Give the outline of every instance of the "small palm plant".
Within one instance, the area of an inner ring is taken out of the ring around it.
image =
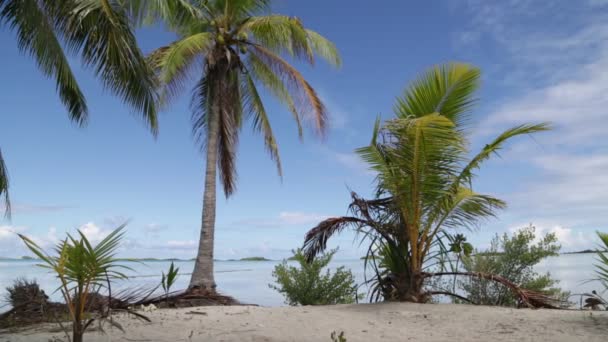
[[[178,275],[179,269],[179,267],[175,267],[173,262],[171,262],[171,264],[167,273],[163,272],[162,274],[161,285],[165,293],[165,297],[168,301],[168,297],[171,287],[174,285]]]
[[[608,291],[608,233],[596,232],[601,241],[604,246],[600,245],[601,250],[600,248],[597,252],[597,260],[599,263],[595,265],[596,267],[596,271],[598,278],[603,284]]]
[[[370,145],[357,149],[358,153],[376,175],[376,193],[373,199],[365,200],[353,193],[349,216],[330,218],[320,223],[306,234],[303,251],[310,260],[324,250],[331,236],[349,228],[360,234],[361,238],[369,242],[366,264],[371,264],[376,274],[372,294],[381,293],[385,300],[426,302],[433,293],[425,290],[424,281],[433,276],[454,275],[454,272],[428,273],[429,265],[437,254],[444,235],[458,229],[477,228],[481,222],[493,217],[506,206],[505,202],[490,195],[478,193],[472,188],[476,172],[486,160],[498,153],[512,138],[549,130],[548,124],[523,124],[505,131],[470,158],[470,128],[471,110],[475,102],[475,93],[479,86],[480,70],[468,64],[452,63],[432,68],[418,78],[396,101],[394,118],[382,124],[379,119],[375,124]],[[373,256],[380,256],[380,264],[377,268]],[[527,299],[528,293],[521,293]]]
[[[94,320],[86,311],[92,294],[96,293],[103,288],[108,287],[111,279],[127,279],[126,275],[118,270],[129,268],[118,263],[126,260],[114,258],[124,233],[124,224],[112,232],[94,247],[82,232],[78,230],[78,237],[74,237],[68,234],[67,238],[56,245],[54,249],[57,255],[51,256],[33,241],[20,233],[19,236],[30,250],[43,262],[38,266],[52,270],[56,275],[60,282],[59,290],[63,296],[68,308],[70,317],[72,321],[72,342],[82,342],[84,333]]]

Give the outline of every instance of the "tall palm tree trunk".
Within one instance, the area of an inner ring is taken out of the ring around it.
[[[210,95],[211,109],[208,121],[206,151],[206,167],[202,214],[202,220],[198,251],[189,287],[189,289],[197,288],[215,292],[216,284],[214,278],[214,240],[216,205],[216,180],[218,149],[218,141],[221,110],[220,108],[222,95],[216,91],[212,90]],[[216,90],[221,87],[215,86],[211,88]]]

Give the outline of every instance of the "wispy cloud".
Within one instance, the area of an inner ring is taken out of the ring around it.
[[[535,228],[535,242],[539,242],[545,235],[550,233],[555,235],[562,248],[561,251],[566,252],[578,251],[586,249],[593,249],[596,243],[595,235],[589,234],[581,230],[565,227],[559,224],[546,222],[539,224],[532,224]],[[508,229],[510,233],[513,233],[529,225],[530,224],[521,224],[519,225],[513,226]]]
[[[608,194],[602,189],[608,189],[608,142],[605,138],[608,127],[608,36],[608,17],[606,12],[597,11],[597,6],[607,5],[606,1],[590,1],[580,2],[516,0],[498,1],[468,0],[468,10],[472,17],[471,25],[457,37],[457,42],[466,43],[468,37],[490,41],[502,58],[495,59],[489,68],[497,69],[491,78],[496,83],[505,80],[500,86],[502,93],[493,103],[490,112],[480,124],[479,135],[493,135],[507,127],[527,122],[551,121],[555,128],[553,132],[537,137],[541,149],[514,145],[518,161],[529,164],[524,183],[518,182],[516,192],[504,194],[510,205],[509,216],[541,223],[542,230],[556,232],[566,247],[582,247],[588,243],[594,229],[608,224],[605,214],[608,210]],[[474,44],[468,48],[475,49]]]
[[[43,205],[23,203],[13,203],[11,207],[13,214],[33,214],[53,212],[57,212],[73,208],[72,206],[60,205]]]
[[[168,229],[170,227],[169,226],[165,224],[154,223],[151,223],[144,225],[143,230],[147,233],[157,233]]]
[[[231,226],[242,227],[269,228],[309,225],[317,223],[331,216],[315,213],[310,213],[295,211],[284,211],[277,214],[276,216],[267,218],[255,218],[239,220],[232,223]]]

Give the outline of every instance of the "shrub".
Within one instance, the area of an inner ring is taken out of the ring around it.
[[[464,268],[469,272],[477,272],[493,274],[503,277],[511,281],[523,289],[538,291],[550,296],[565,300],[568,294],[555,287],[558,281],[551,278],[550,273],[540,274],[534,271],[533,267],[546,258],[552,256],[557,256],[561,247],[557,242],[557,237],[552,233],[547,234],[535,244],[535,227],[531,226],[520,230],[510,237],[506,234],[501,237],[497,236],[492,240],[490,249],[483,252],[477,252],[473,256],[463,259]],[[515,306],[518,302],[510,290],[503,285],[485,279],[471,278],[470,280],[461,283],[462,288],[471,301],[478,304],[488,305]]]
[[[357,288],[352,272],[344,267],[338,267],[333,274],[327,269],[323,274],[323,270],[330,262],[337,250],[332,250],[317,257],[309,263],[306,258],[299,249],[293,252],[293,259],[298,262],[299,268],[288,265],[287,260],[276,266],[273,273],[277,285],[269,284],[269,287],[281,293],[285,298],[285,302],[290,305],[320,305],[343,304],[353,303],[358,299]]]
[[[19,278],[13,282],[13,285],[6,288],[7,293],[6,300],[13,308],[19,308],[24,306],[41,307],[48,303],[48,297],[35,280],[30,281],[24,278]]]

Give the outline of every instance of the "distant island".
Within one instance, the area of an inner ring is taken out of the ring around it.
[[[253,256],[255,257],[247,257],[239,259],[238,261],[271,261],[273,260],[262,257],[258,256]],[[227,260],[230,261],[236,261],[238,260],[230,259],[232,260]]]
[[[565,252],[561,254],[594,254],[598,252],[596,250],[586,249],[584,250],[572,252]]]
[[[28,256],[23,256],[19,258],[1,257],[0,256],[0,261],[11,261],[28,260],[40,260],[34,257]]]

